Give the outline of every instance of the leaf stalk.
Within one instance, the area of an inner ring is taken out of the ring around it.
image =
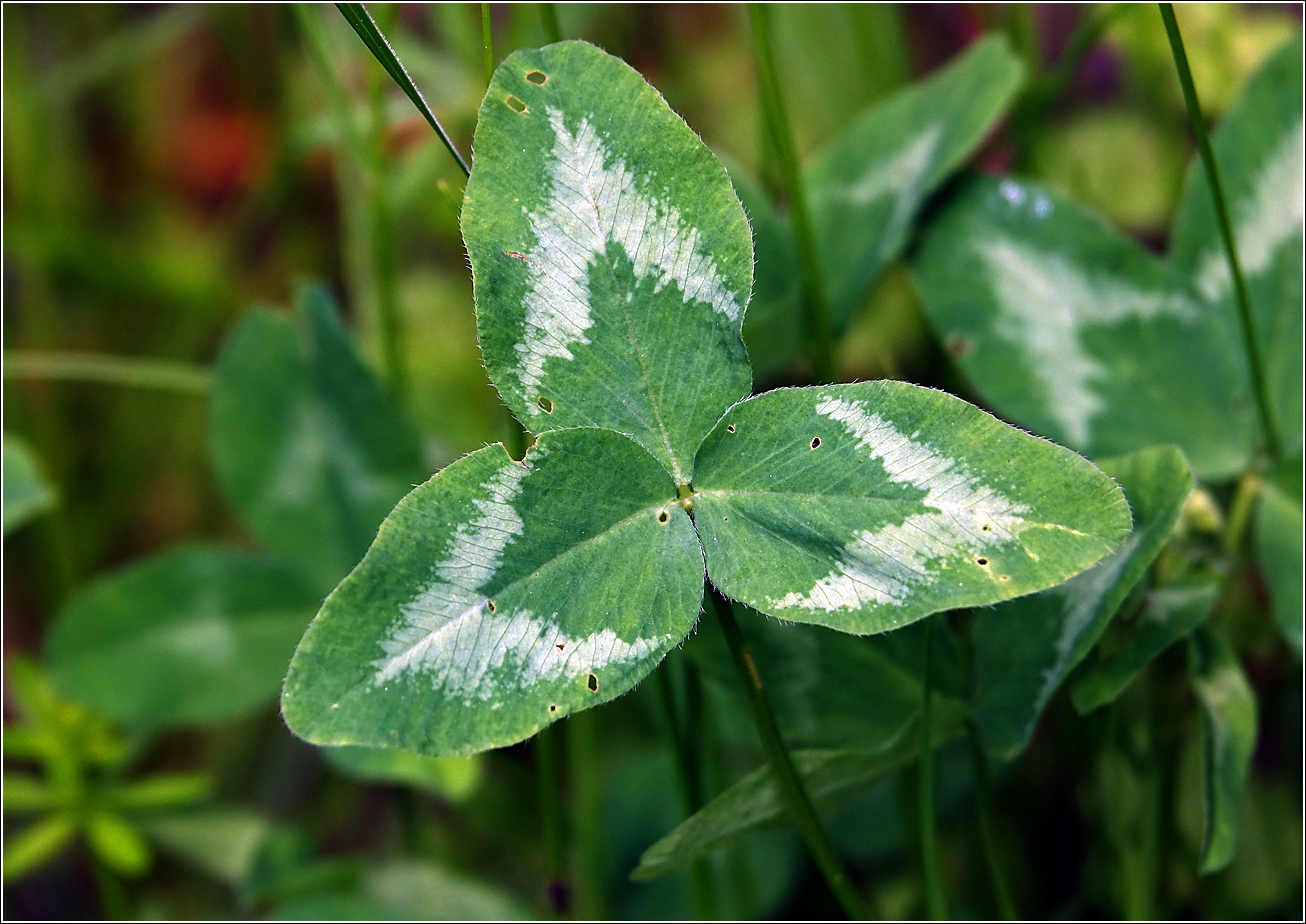
[[[788,802],[796,823],[814,861],[831,890],[850,919],[863,920],[869,917],[868,909],[844,870],[825,832],[793,763],[768,702],[755,664],[728,600],[708,584],[704,592],[709,595],[754,715],[759,734],[770,761],[772,770]]]

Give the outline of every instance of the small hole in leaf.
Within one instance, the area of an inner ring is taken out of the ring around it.
[[[732,434],[736,432],[736,428],[734,424],[731,424],[726,427],[727,432],[732,433]]]
[[[565,643],[558,643],[556,646],[557,650],[561,651],[565,650]]]
[[[496,612],[496,607],[495,603],[491,600],[487,600],[487,607],[489,612],[492,613]]]
[[[550,713],[556,713],[559,707],[555,704],[550,704],[548,708]]]
[[[976,564],[982,567],[988,566],[988,560],[985,558],[976,558]]]
[[[981,527],[982,531],[986,531],[986,532],[991,530],[991,528],[989,524],[985,524]]]
[[[592,692],[597,692],[598,688],[598,679],[596,675],[592,673],[589,673],[587,681],[587,688]]]
[[[527,112],[528,108],[526,104],[515,96],[510,95],[506,97],[505,102],[513,111],[519,114],[523,114]]]
[[[548,76],[538,71],[531,71],[525,75],[526,79],[533,84],[537,85],[543,85],[548,80]]]
[[[813,438],[810,443],[810,448],[814,450],[820,447],[821,443],[820,436]]]
[[[539,408],[546,413],[551,414],[553,411],[553,402],[546,397],[540,396],[536,403]]]
[[[1007,582],[1010,580],[1010,576],[1005,574],[999,576],[999,582]]]
[[[669,515],[667,511],[663,509],[658,515],[657,519],[659,523],[667,523],[669,520]]]

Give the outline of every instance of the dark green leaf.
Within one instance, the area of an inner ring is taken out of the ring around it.
[[[1114,701],[1149,663],[1173,643],[1183,638],[1205,619],[1218,596],[1219,584],[1213,579],[1202,579],[1152,591],[1146,596],[1141,613],[1114,650],[1104,653],[1105,640],[1095,648],[1093,657],[1085,663],[1072,688],[1072,699],[1077,710],[1082,714]]]
[[[500,445],[478,451],[447,468],[406,497],[387,519],[366,558],[329,598],[294,655],[283,696],[283,713],[292,730],[314,743],[397,747],[433,756],[455,756],[515,743],[573,711],[604,702],[628,690],[689,633],[700,609],[703,573],[701,548],[669,477],[653,458],[625,436],[596,428],[544,433],[522,463],[513,462]]]
[[[186,545],[97,581],[73,598],[59,614],[45,642],[52,670],[68,693],[122,720],[150,727],[214,721],[240,715],[273,699],[296,643],[320,598],[300,576],[282,564],[214,546]]]
[[[55,491],[46,478],[31,448],[22,439],[6,433],[3,439],[3,534],[7,535],[13,530],[54,506],[57,499]]]
[[[1256,697],[1235,655],[1223,638],[1212,629],[1203,626],[1189,636],[1190,678],[1203,714],[1203,743],[1206,804],[1206,823],[1201,865],[1202,872],[1212,872],[1226,866],[1235,854],[1239,835],[1245,790],[1258,728]]]
[[[1255,530],[1257,556],[1268,585],[1276,623],[1301,660],[1303,652],[1303,519],[1302,506],[1272,484],[1266,484],[1261,495]]]
[[[646,850],[631,877],[638,880],[654,878],[703,856],[742,833],[787,819],[790,807],[768,764],[735,783],[670,833]],[[912,726],[878,752],[840,750],[800,750],[792,753],[795,766],[816,808],[826,811],[843,803],[880,778],[920,757],[918,726]],[[946,740],[936,728],[936,745]],[[961,733],[959,724],[948,737]]]
[[[212,402],[212,453],[219,486],[248,527],[270,551],[300,565],[325,593],[361,559],[386,513],[425,473],[414,432],[388,393],[358,356],[324,289],[307,285],[299,290],[294,320],[257,308],[248,312],[222,351],[215,375]]]
[[[1191,294],[1183,275],[1063,198],[1027,183],[992,177],[968,181],[929,227],[913,260],[913,274],[927,314],[946,346],[989,406],[1006,417],[1096,459],[1165,443],[1178,444],[1197,473],[1213,478],[1239,472],[1249,458],[1255,434],[1250,392],[1233,317],[1214,310]]]
[[[888,631],[940,610],[995,602],[1058,584],[1113,550],[1129,531],[1129,510],[1118,488],[1083,458],[1007,426],[974,406],[941,392],[897,382],[777,390],[740,403],[730,410],[704,442],[696,464],[694,511],[713,583],[729,595],[771,615],[861,634]]]
[[[462,228],[474,274],[479,335],[487,370],[511,410],[530,432],[577,426],[601,426],[630,435],[661,460],[678,484],[690,483],[695,448],[725,409],[751,390],[751,371],[740,334],[752,280],[752,249],[748,223],[725,171],[694,133],[632,67],[588,44],[573,41],[515,53],[500,65],[481,108],[475,138],[476,163],[464,197]]]
[[[1255,329],[1265,360],[1272,412],[1286,454],[1302,447],[1303,389],[1303,157],[1303,46],[1300,32],[1260,68],[1219,124],[1211,138],[1251,304]],[[1230,273],[1207,181],[1200,163],[1194,158],[1173,232],[1172,260],[1193,275],[1197,290],[1232,318],[1236,311]]]
[[[1134,530],[1117,550],[1088,571],[1051,590],[977,612],[972,629],[974,685],[973,722],[985,747],[992,755],[1009,760],[1022,752],[1045,705],[1068,673],[1087,656],[1114,615],[1160,551],[1175,524],[1194,482],[1182,455],[1172,447],[1162,447],[1103,462],[1101,467],[1120,484],[1133,509]]]
[[[906,244],[913,221],[928,195],[978,146],[1009,104],[1020,84],[1022,67],[1002,36],[989,36],[937,73],[874,106],[853,122],[807,167],[806,177],[818,247],[836,325],[845,324],[875,279]]]

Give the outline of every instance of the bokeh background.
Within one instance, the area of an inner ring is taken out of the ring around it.
[[[336,296],[367,360],[382,368],[378,305],[390,299],[401,316],[409,399],[430,471],[507,434],[506,418],[479,362],[468,268],[457,225],[463,176],[421,118],[332,8],[320,7],[338,86],[364,137],[343,138],[336,101],[314,64],[294,10],[282,5],[5,5],[3,11],[3,430],[29,445],[58,497],[47,514],[4,539],[5,723],[18,723],[12,665],[25,654],[39,664],[45,629],[67,599],[97,576],[190,539],[251,545],[213,485],[203,378],[225,336],[250,305],[287,306],[298,280],[321,279]],[[129,776],[202,774],[212,812],[188,829],[148,830],[149,858],[137,875],[108,881],[81,840],[4,888],[6,917],[199,916],[399,913],[460,916],[546,913],[550,902],[529,747],[511,748],[462,767],[415,770],[417,784],[360,783],[287,734],[271,701],[258,715],[224,724],[151,735],[109,726],[101,731],[129,752]],[[978,155],[979,167],[1029,175],[1073,197],[1161,251],[1194,146],[1165,38],[1153,5],[1120,10],[1033,119],[1009,119]],[[987,30],[1004,31],[1035,74],[1052,74],[1091,5],[820,5],[775,8],[778,63],[801,153],[814,151],[860,110],[950,59]],[[739,5],[562,5],[558,9],[563,36],[585,38],[628,60],[714,149],[771,184],[748,16]],[[572,795],[599,833],[578,848],[592,891],[571,898],[581,912],[622,917],[690,914],[684,876],[637,885],[626,880],[641,851],[680,820],[670,758],[656,741],[657,701],[640,691],[597,712],[605,756],[600,771],[571,773]],[[1023,792],[1002,791],[1011,873],[1029,908],[1070,916],[1115,914],[1104,886],[1093,879],[1093,821],[1072,781],[1058,778],[1055,739],[1038,739],[1027,760],[1034,783]],[[1180,913],[1255,915],[1300,908],[1301,767],[1289,741],[1255,795],[1244,847],[1232,868],[1201,888],[1182,870],[1171,873]],[[372,11],[461,150],[467,153],[484,84],[479,4],[377,5]],[[1177,10],[1207,114],[1217,118],[1247,75],[1302,23],[1299,5],[1194,5]],[[891,271],[858,316],[838,358],[845,377],[899,377],[966,394],[898,272]],[[839,829],[877,832],[844,847],[875,873],[878,914],[918,915],[920,895],[896,780],[857,803]],[[749,902],[728,912],[819,917],[827,900],[789,831],[765,835],[726,871]],[[537,4],[492,4],[496,57],[545,41]],[[145,360],[147,384],[104,380],[38,360],[54,351]],[[982,872],[969,822],[957,819],[944,845],[961,900]],[[966,760],[941,755],[944,813],[967,800]],[[723,700],[721,735],[745,772],[756,752],[730,723],[745,716]],[[805,378],[795,368],[756,383],[758,389]],[[21,679],[31,694],[45,683],[38,666]]]

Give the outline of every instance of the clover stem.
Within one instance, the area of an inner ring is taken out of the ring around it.
[[[550,2],[538,4],[543,30],[548,44],[560,42],[562,37],[559,20],[555,4]]]
[[[483,48],[483,61],[485,81],[487,87],[492,79],[494,71],[494,61],[492,37],[492,24],[490,3],[481,3],[481,13]]]
[[[183,362],[76,352],[10,351],[4,354],[4,378],[48,379],[156,389],[183,394],[205,395],[210,389],[210,373],[206,368]]]
[[[1158,7],[1165,27],[1180,84],[1197,143],[1207,182],[1210,189],[1233,285],[1247,361],[1268,454],[1276,462],[1280,457],[1280,442],[1271,412],[1263,361],[1256,336],[1250,303],[1227,207],[1225,194],[1194,84],[1180,31],[1171,3],[1159,3]]]
[[[974,728],[968,726],[968,736],[977,783],[976,811],[982,851],[999,917],[1003,920],[1017,920],[1017,915],[1013,900],[1000,864],[994,826],[991,789],[989,779],[987,761]]]
[[[921,732],[921,751],[919,765],[919,811],[920,839],[927,910],[931,920],[946,920],[948,916],[946,899],[943,888],[938,852],[937,831],[935,825],[933,767],[932,717],[931,713],[933,644],[937,617],[930,617],[927,622],[924,654]]]
[[[563,836],[562,799],[559,775],[559,733],[557,728],[545,728],[535,738],[536,771],[547,876],[548,880],[546,888],[550,911],[556,914],[564,913],[570,905],[569,889],[565,877],[566,866],[565,847]]]
[[[749,9],[761,76],[763,108],[774,144],[782,181],[789,203],[806,295],[807,318],[816,376],[820,384],[831,383],[835,378],[835,369],[831,315],[817,254],[813,230],[802,182],[792,130],[783,101],[770,40],[770,10],[765,4],[751,3]]]
[[[682,725],[671,674],[674,666],[668,658],[654,673],[676,759],[678,780],[683,809],[687,818],[703,807],[701,775],[698,771],[698,757],[687,727],[691,721],[697,724],[694,715],[694,702],[689,702],[685,711],[686,723]],[[709,870],[705,862],[699,860],[691,865],[690,874],[695,917],[702,920],[715,918]]]
[[[760,738],[768,755],[773,773],[790,807],[795,821],[813,859],[826,882],[850,919],[862,920],[869,917],[868,910],[843,868],[821,824],[784,743],[764,692],[761,679],[728,600],[708,584],[704,591],[709,595],[754,715]]]
[[[573,833],[575,845],[575,915],[581,919],[602,920],[611,916],[605,909],[603,890],[604,833],[605,829],[602,806],[602,780],[600,750],[597,739],[595,711],[585,710],[572,715],[567,719],[569,772],[573,802]]]

